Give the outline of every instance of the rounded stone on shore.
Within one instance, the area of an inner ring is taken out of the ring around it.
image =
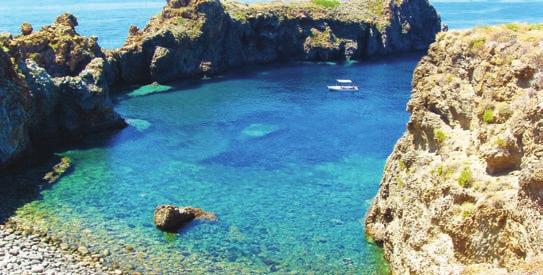
[[[88,254],[89,253],[88,248],[84,246],[79,246],[81,247],[78,247],[77,251],[82,255],[84,256]]]

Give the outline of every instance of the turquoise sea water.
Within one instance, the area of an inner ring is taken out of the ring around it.
[[[384,163],[394,144],[404,130],[408,117],[404,107],[410,95],[411,74],[421,55],[415,54],[368,62],[340,64],[308,64],[300,63],[248,68],[213,79],[185,82],[166,86],[152,85],[134,89],[114,97],[117,111],[129,120],[130,127],[116,133],[88,137],[75,147],[59,149],[57,153],[74,159],[74,170],[53,186],[19,185],[3,179],[0,200],[2,218],[17,209],[17,216],[22,222],[44,229],[75,247],[82,244],[97,252],[107,249],[113,253],[107,260],[115,265],[150,273],[212,272],[265,273],[272,272],[362,274],[387,272],[379,249],[365,240],[362,221],[372,198],[376,194]],[[0,17],[0,30],[17,31],[20,21],[29,21],[38,26],[51,22],[60,11],[71,11],[79,17],[81,34],[98,36],[103,47],[115,47],[121,45],[130,24],[144,25],[150,15],[160,11],[161,1],[129,2],[92,0],[88,1],[38,1],[13,3],[1,0],[0,12],[13,15]],[[542,3],[504,3],[492,2],[446,3],[438,2],[437,6],[445,20],[453,29],[498,22],[538,20],[532,15],[543,7]],[[157,204],[193,205],[217,213],[218,222],[197,222],[177,234],[166,234],[155,229],[152,223],[153,210]],[[324,87],[337,78],[349,78],[358,82],[363,90],[359,93],[330,93]],[[25,179],[35,182],[34,174],[24,174]],[[482,12],[481,16],[465,16],[476,11]]]
[[[149,85],[138,89],[118,98],[117,109],[132,126],[106,138],[89,138],[77,149],[60,152],[74,160],[75,170],[52,187],[42,192],[43,198],[19,210],[20,216],[42,216],[47,222],[44,227],[57,232],[73,221],[68,232],[61,232],[62,238],[82,241],[100,248],[121,249],[130,244],[137,252],[144,248],[153,263],[146,270],[135,257],[125,262],[142,271],[160,269],[170,271],[185,265],[192,270],[214,270],[252,272],[298,272],[339,273],[382,272],[384,268],[379,250],[364,239],[362,220],[372,198],[376,192],[385,159],[403,131],[408,114],[404,111],[409,94],[411,73],[419,56],[413,55],[369,63],[329,64],[295,64],[247,69],[212,80],[202,80],[171,87]],[[161,233],[152,224],[153,208],[159,204],[192,205],[216,213],[219,217],[219,222],[195,224],[177,236]],[[358,82],[365,91],[360,93],[330,93],[324,87],[335,78],[349,78]],[[110,237],[121,244],[105,245],[92,240]],[[158,256],[164,253],[172,258],[165,260]]]

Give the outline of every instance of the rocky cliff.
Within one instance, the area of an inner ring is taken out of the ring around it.
[[[4,35],[0,37],[0,167],[7,165],[31,150],[33,146],[51,139],[78,136],[89,132],[124,126],[124,121],[114,111],[108,93],[110,82],[107,78],[108,64],[95,38],[80,37],[75,30],[78,21],[72,15],[66,14],[59,17],[54,24],[34,33],[31,26],[23,24],[23,35],[18,36]]]
[[[169,0],[167,5],[161,13],[153,18],[143,30],[131,27],[130,36],[122,48],[112,53],[111,57],[117,69],[117,82],[125,84],[141,84],[155,81],[162,82],[214,74],[235,67],[279,61],[307,60],[316,61],[359,59],[364,57],[426,49],[440,29],[440,18],[427,0],[355,0],[343,2],[329,0],[327,5],[316,2],[303,2],[260,4],[249,5],[215,0]]]
[[[415,71],[412,96],[407,107],[411,115],[406,132],[398,142],[387,162],[380,189],[366,218],[366,233],[383,247],[394,273],[448,274],[471,273],[500,274],[513,271],[534,272],[543,271],[543,25],[510,25],[480,28],[468,31],[441,33]]]

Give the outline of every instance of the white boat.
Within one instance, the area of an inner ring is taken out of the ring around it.
[[[342,79],[336,79],[337,83],[336,85],[328,86],[328,89],[331,91],[337,92],[338,91],[350,91],[354,92],[359,91],[359,90],[358,86],[354,84],[352,80]]]

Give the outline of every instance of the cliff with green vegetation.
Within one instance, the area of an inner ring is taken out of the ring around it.
[[[138,84],[154,82],[166,82],[186,78],[208,76],[233,68],[245,65],[262,64],[280,61],[334,61],[356,59],[380,55],[426,49],[440,29],[440,19],[435,10],[426,0],[399,1],[395,0],[355,0],[342,2],[335,0],[317,0],[300,2],[259,4],[242,4],[228,1],[208,0],[169,0],[167,5],[160,14],[152,18],[148,25],[141,31],[133,26],[125,45],[111,54],[118,73],[118,82],[125,84]]]
[[[441,33],[415,71],[412,96],[407,107],[411,115],[406,132],[396,145],[387,163],[379,191],[366,217],[366,232],[376,242],[384,246],[385,257],[389,260],[393,273],[438,274],[504,274],[512,271],[528,274],[539,274],[543,268],[543,25],[510,24],[496,27],[483,27],[472,30]]]

